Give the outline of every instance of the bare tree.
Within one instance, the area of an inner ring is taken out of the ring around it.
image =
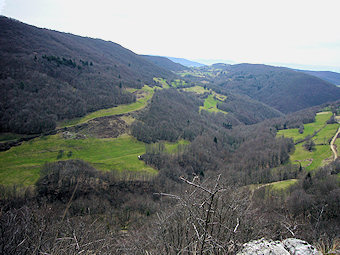
[[[250,201],[250,194],[248,190],[235,189],[231,187],[223,188],[222,182],[220,174],[215,180],[208,180],[201,183],[197,176],[190,181],[183,177],[179,177],[187,185],[180,195],[157,193],[157,195],[171,199],[175,199],[178,203],[170,210],[158,215],[152,226],[153,233],[143,232],[148,237],[143,240],[144,245],[141,245],[141,237],[137,238],[140,247],[136,248],[139,253],[158,254],[219,254],[234,253],[244,242],[262,235],[261,228],[256,226],[261,224],[261,219],[255,221],[256,213],[252,208]]]

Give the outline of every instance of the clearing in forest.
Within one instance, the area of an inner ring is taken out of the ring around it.
[[[80,129],[79,133],[65,132],[54,135],[40,137],[23,143],[19,146],[13,147],[7,151],[0,152],[0,184],[5,185],[32,185],[38,180],[42,166],[47,162],[52,162],[60,160],[76,159],[80,159],[89,163],[99,170],[110,171],[115,171],[115,173],[126,175],[130,173],[137,176],[145,175],[150,176],[157,174],[158,171],[148,166],[142,161],[138,159],[138,156],[145,153],[145,144],[126,134],[123,134],[115,138],[107,138],[86,134],[82,134]],[[142,89],[135,91],[137,98],[136,102],[94,112],[87,115],[81,118],[73,119],[63,123],[58,127],[70,127],[86,123],[90,125],[96,118],[123,114],[139,110],[146,106],[149,100],[154,95],[154,89],[145,85]],[[121,121],[129,126],[134,119],[130,116],[122,116]],[[114,120],[107,120],[111,123]]]
[[[215,112],[213,113],[220,112],[226,114],[228,113],[217,108],[217,104],[219,100],[215,99],[217,98],[212,95],[210,95],[205,99],[204,104],[204,106],[200,106],[200,111],[203,110],[205,110],[209,112]]]
[[[333,155],[330,146],[330,142],[331,140],[338,130],[339,124],[327,124],[327,120],[329,120],[333,113],[329,112],[322,112],[317,114],[315,118],[315,122],[306,124],[304,126],[304,132],[301,134],[299,133],[297,128],[293,129],[280,130],[277,135],[292,138],[295,142],[300,141],[308,136],[312,136],[311,140],[312,139],[315,145],[310,151],[304,148],[304,143],[306,142],[298,143],[295,147],[294,153],[290,156],[290,160],[292,163],[299,164],[303,167],[308,171],[310,171],[324,165],[332,159]]]
[[[187,86],[188,85],[186,81],[178,79],[174,79],[176,80],[171,81],[171,86],[175,88]]]
[[[65,139],[61,133],[60,134],[38,138],[24,143],[20,146],[14,147],[7,151],[1,152],[0,163],[0,184],[5,185],[17,184],[28,185],[32,185],[38,180],[41,168],[45,162],[52,162],[60,160],[77,159],[81,159],[89,163],[99,170],[123,172],[133,172],[144,173],[147,175],[156,175],[158,171],[148,166],[142,161],[138,159],[138,155],[145,153],[145,147],[144,143],[138,141],[134,138],[126,134],[116,138],[96,139],[98,138],[76,139]]]
[[[155,78],[157,77],[153,78],[153,80],[159,84],[159,86],[160,84],[162,88],[170,88],[170,86],[167,82],[166,79],[162,78]]]
[[[198,94],[202,94],[209,93],[208,97],[206,98],[204,102],[204,106],[202,106],[200,107],[200,111],[203,110],[205,110],[209,112],[220,112],[226,114],[228,113],[217,108],[217,104],[220,100],[221,102],[227,99],[227,96],[220,94],[217,93],[210,89],[207,89],[203,87],[199,86],[193,86],[195,87],[191,87],[183,89],[184,91],[197,93]]]
[[[169,154],[182,153],[185,149],[190,143],[189,141],[182,139],[180,141],[174,142],[163,141],[151,144],[147,144],[145,145],[147,154],[148,153],[167,153]]]
[[[77,125],[85,123],[90,120],[93,119],[100,117],[116,115],[124,114],[142,109],[143,108],[147,105],[147,103],[152,97],[154,93],[154,89],[146,85],[143,85],[145,86],[141,89],[135,91],[137,98],[136,102],[128,104],[122,104],[111,108],[99,110],[88,114],[83,117],[79,118],[75,118],[70,120],[63,121],[58,124],[58,128],[68,127]]]
[[[320,112],[322,113],[318,113],[315,117],[315,122],[306,124],[304,124],[304,130],[302,134],[299,133],[299,129],[297,128],[290,129],[286,129],[278,131],[277,135],[291,138],[296,142],[305,138],[309,135],[311,136],[317,131],[323,128],[326,124],[327,120],[329,120],[333,113],[329,112]]]

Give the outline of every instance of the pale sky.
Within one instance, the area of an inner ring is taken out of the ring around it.
[[[192,60],[199,59],[223,59],[238,62],[257,63],[285,65],[292,64],[311,67],[309,69],[330,70],[340,72],[340,0],[334,0],[184,0],[98,0],[94,1],[84,0],[0,0],[0,13],[32,25],[70,33],[113,41],[139,54],[147,54],[187,58]]]

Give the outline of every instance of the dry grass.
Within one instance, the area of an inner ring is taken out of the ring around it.
[[[319,251],[323,254],[327,255],[340,254],[340,238],[336,238],[332,240],[321,240],[317,243],[314,245],[317,249]]]

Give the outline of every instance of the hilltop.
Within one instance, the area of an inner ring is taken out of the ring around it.
[[[328,71],[319,71],[301,70],[297,70],[317,77],[324,80],[329,82],[335,85],[340,85],[340,73]]]
[[[178,63],[187,67],[200,67],[204,66],[204,64],[197,62],[182,58],[168,57],[167,58],[176,63]]]
[[[141,55],[143,58],[152,63],[158,66],[167,70],[174,71],[182,71],[187,69],[187,67],[180,64],[172,61],[169,59],[165,57],[157,56],[145,55]]]

